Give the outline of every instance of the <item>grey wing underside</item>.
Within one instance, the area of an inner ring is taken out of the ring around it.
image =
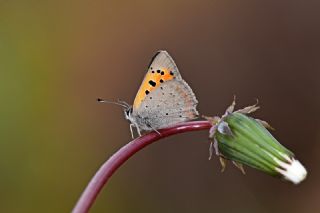
[[[145,99],[140,106],[139,111],[135,112],[137,115],[139,127],[144,130],[150,130],[159,129],[173,125],[180,122],[191,120],[197,118],[198,114],[196,107],[198,102],[193,92],[186,82],[182,80],[171,80],[163,83],[159,87],[148,94]]]

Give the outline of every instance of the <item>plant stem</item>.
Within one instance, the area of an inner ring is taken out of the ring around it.
[[[160,134],[153,131],[147,134],[137,138],[130,142],[125,145],[110,157],[99,169],[93,177],[82,194],[74,208],[72,212],[75,213],[87,213],[94,202],[98,194],[109,179],[115,171],[133,155],[137,152],[142,149],[146,146],[160,139],[173,135],[185,132],[203,130],[210,129],[212,125],[207,121],[192,121],[190,122],[180,123],[172,127],[167,128],[159,130]]]

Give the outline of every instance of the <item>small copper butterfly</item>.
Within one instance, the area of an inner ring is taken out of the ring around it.
[[[134,100],[134,102],[132,106],[122,101],[114,102],[98,99],[99,102],[114,103],[122,106],[124,109],[125,118],[131,122],[130,128],[133,139],[133,132],[132,127],[136,128],[140,137],[141,135],[141,130],[145,131],[149,131],[153,130],[159,133],[157,130],[163,128],[171,126],[180,122],[191,120],[197,118],[199,113],[196,108],[198,102],[191,88],[182,78],[174,61],[167,51],[158,51],[154,56],[151,61],[147,72]]]

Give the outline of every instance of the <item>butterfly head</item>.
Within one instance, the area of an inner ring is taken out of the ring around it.
[[[129,105],[130,106],[128,106],[122,110],[124,110],[125,117],[127,120],[131,120],[131,115],[133,111],[133,107]]]

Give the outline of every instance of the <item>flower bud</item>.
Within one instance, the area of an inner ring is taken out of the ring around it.
[[[223,159],[227,159],[232,161],[243,171],[242,164],[244,164],[257,169],[273,176],[280,177],[297,184],[304,180],[307,174],[306,170],[300,162],[294,158],[294,154],[278,142],[270,133],[266,128],[269,126],[266,122],[246,116],[246,114],[259,109],[255,105],[232,113],[233,107],[229,108],[223,117],[219,120],[215,119],[215,124],[210,132],[210,138],[214,140],[214,145],[216,153]],[[253,111],[251,107],[256,107]]]

